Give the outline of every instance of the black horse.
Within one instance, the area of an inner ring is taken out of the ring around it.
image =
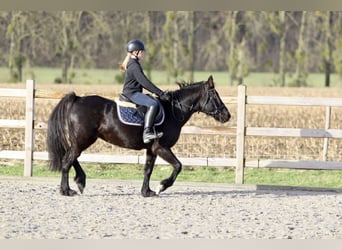
[[[82,194],[86,184],[86,176],[77,159],[81,154],[85,150],[99,138],[117,146],[137,150],[146,149],[146,160],[144,168],[144,178],[141,192],[144,197],[155,196],[173,185],[182,168],[182,164],[171,151],[171,147],[175,145],[180,135],[183,126],[195,112],[202,112],[222,123],[227,122],[230,118],[230,113],[220,98],[215,88],[212,76],[206,81],[188,84],[179,84],[180,89],[170,92],[173,100],[169,102],[160,101],[165,111],[165,117],[164,122],[156,127],[157,131],[162,131],[164,136],[145,145],[142,139],[143,127],[123,124],[118,118],[116,102],[96,95],[79,97],[72,92],[64,96],[53,110],[48,120],[47,143],[51,171],[61,171],[61,182],[60,191],[62,195],[72,196],[78,193],[69,187],[69,171],[72,165],[76,171],[75,181]],[[161,181],[159,191],[155,192],[150,189],[150,179],[157,155],[173,166],[173,171],[170,177]]]

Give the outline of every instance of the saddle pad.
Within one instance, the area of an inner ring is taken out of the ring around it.
[[[143,126],[144,124],[144,117],[142,117],[139,113],[136,108],[131,107],[123,106],[118,103],[117,104],[117,111],[119,119],[122,123],[129,125],[138,126]],[[164,120],[165,114],[163,108],[161,114],[158,114],[155,121],[155,126],[158,126],[162,124]]]

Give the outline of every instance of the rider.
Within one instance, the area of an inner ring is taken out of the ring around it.
[[[144,124],[143,139],[144,143],[149,143],[151,140],[159,138],[163,136],[163,133],[161,132],[156,133],[154,127],[154,123],[156,115],[159,109],[159,103],[155,99],[148,95],[143,93],[143,88],[154,94],[158,96],[164,100],[170,101],[170,97],[169,93],[161,90],[156,86],[148,79],[144,73],[139,61],[142,60],[145,52],[145,45],[141,40],[137,39],[132,39],[127,44],[127,55],[123,62],[120,66],[120,70],[125,71],[125,79],[122,94],[126,97],[132,102],[139,105],[146,106],[147,110],[144,120]]]

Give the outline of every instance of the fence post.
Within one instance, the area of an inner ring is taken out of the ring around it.
[[[32,176],[33,161],[34,141],[34,102],[35,88],[35,84],[34,80],[26,80],[26,116],[25,137],[25,149],[24,170],[24,176]]]
[[[237,109],[237,118],[236,141],[236,164],[235,183],[238,184],[243,184],[244,182],[244,178],[245,156],[245,146],[246,124],[246,86],[244,85],[240,85],[238,86]]]
[[[327,161],[328,157],[329,138],[324,138],[323,147],[323,161]],[[326,115],[325,128],[326,130],[330,128],[331,118],[331,106],[327,106],[326,109]]]

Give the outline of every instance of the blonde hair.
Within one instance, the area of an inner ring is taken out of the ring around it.
[[[131,57],[131,53],[127,53],[127,54],[124,60],[120,65],[119,68],[121,71],[125,72],[127,68],[127,64],[129,61]]]

